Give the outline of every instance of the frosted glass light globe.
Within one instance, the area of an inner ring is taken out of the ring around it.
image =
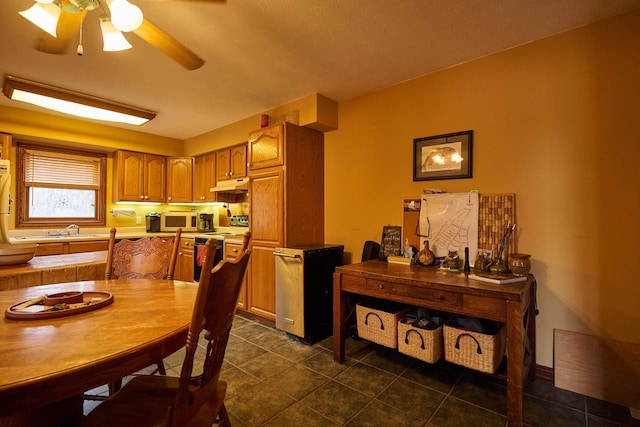
[[[110,6],[111,16],[111,20],[115,28],[121,31],[128,32],[136,30],[142,23],[143,19],[143,14],[139,7],[132,4],[125,0],[113,0]]]

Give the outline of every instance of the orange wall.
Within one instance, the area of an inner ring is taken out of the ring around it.
[[[379,240],[383,224],[402,224],[402,199],[418,197],[424,187],[437,187],[451,193],[476,189],[484,193],[515,192],[517,211],[516,250],[532,254],[532,270],[538,281],[538,364],[553,366],[553,328],[588,333],[640,344],[640,282],[635,277],[635,261],[640,239],[640,49],[640,10],[413,80],[339,104],[338,130],[325,133],[325,242],[342,243],[354,262],[359,260],[365,240]],[[185,142],[18,110],[0,107],[0,131],[107,147],[107,151],[119,148],[169,155],[190,155],[242,142],[258,122],[256,116]],[[472,129],[474,133],[473,179],[412,182],[413,138]],[[126,220],[110,219],[112,225],[127,226]]]
[[[518,251],[532,254],[532,271],[538,280],[538,364],[552,366],[553,328],[562,328],[640,344],[640,283],[635,274],[635,257],[640,254],[640,11],[635,12],[513,49],[385,89],[339,105],[339,129],[325,135],[325,242],[343,243],[355,262],[359,260],[365,240],[380,240],[383,224],[402,224],[402,199],[419,197],[423,188],[440,188],[448,192],[516,193]],[[473,179],[412,182],[413,138],[473,129]]]

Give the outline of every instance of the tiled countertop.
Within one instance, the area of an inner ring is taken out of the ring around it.
[[[107,251],[90,252],[44,256],[37,256],[24,264],[0,266],[0,290],[21,288],[46,284],[67,282],[83,280],[94,280],[104,278]]]

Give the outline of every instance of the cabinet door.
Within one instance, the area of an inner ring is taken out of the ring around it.
[[[241,178],[247,175],[247,145],[240,145],[231,148],[230,153],[230,159],[231,163],[230,167],[231,171],[231,178]]]
[[[283,221],[284,221],[283,206],[283,171],[277,171],[275,172],[256,176],[251,180],[249,193],[250,201],[250,210],[252,241],[259,244],[268,244],[274,246],[282,246],[284,242]]]
[[[189,157],[190,158],[168,158],[167,177],[167,202],[175,203],[184,202],[188,203],[192,201],[193,197],[192,183],[193,177],[193,158]]]
[[[115,175],[114,199],[117,201],[144,201],[144,191],[145,157],[143,153],[124,151],[117,151],[114,158],[116,170]]]
[[[215,186],[215,153],[208,153],[194,158],[193,189],[193,201],[198,202],[215,201],[215,193],[210,192],[209,189]]]
[[[180,244],[174,275],[174,279],[178,280],[193,282],[194,278],[194,239],[186,238],[182,238]]]
[[[145,154],[144,157],[144,182],[143,197],[144,201],[155,202],[165,202],[166,162],[167,162],[166,157],[157,155]]]
[[[217,150],[215,154],[216,160],[216,181],[222,181],[231,179],[231,150],[229,149]]]
[[[68,243],[69,247],[68,253],[76,253],[98,251],[103,251],[108,249],[108,241],[90,241],[70,242]]]
[[[239,256],[242,245],[234,243],[229,243],[225,242],[224,247],[224,252],[225,260],[233,261]],[[241,288],[237,305],[238,308],[244,310],[248,310],[247,301],[247,291],[248,285],[247,283],[249,274],[248,271],[243,280],[243,283]]]
[[[248,169],[250,174],[253,171],[269,167],[284,165],[284,129],[283,125],[277,125],[272,127],[262,129],[252,132],[249,137],[248,146]]]
[[[249,281],[248,296],[249,312],[270,320],[275,321],[275,261],[273,253],[274,251],[274,246],[263,246],[253,244],[249,267],[250,274]]]

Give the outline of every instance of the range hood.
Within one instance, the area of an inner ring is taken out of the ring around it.
[[[233,179],[229,180],[219,181],[215,187],[210,188],[210,192],[219,192],[234,193],[238,194],[247,192],[248,188],[249,178],[240,178],[238,179]]]

